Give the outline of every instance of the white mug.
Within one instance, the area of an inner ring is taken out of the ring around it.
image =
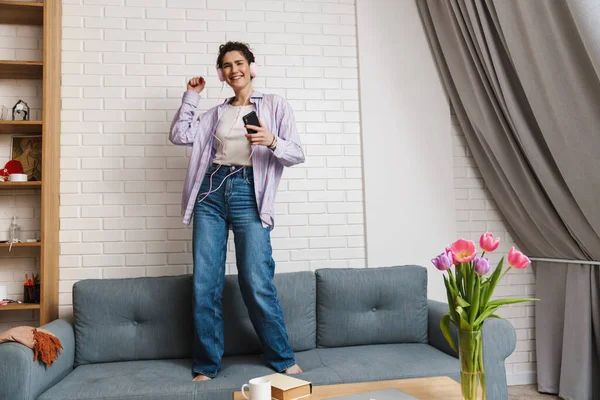
[[[6,298],[8,298],[7,286],[5,285],[0,285],[0,301],[1,301]]]
[[[271,381],[268,379],[259,377],[249,380],[249,383],[242,386],[241,391],[244,398],[248,400],[271,400]],[[250,393],[250,397],[246,397],[245,388],[248,388]]]

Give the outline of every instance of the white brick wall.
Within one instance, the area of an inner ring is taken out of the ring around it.
[[[180,103],[188,78],[198,75],[207,76],[207,99],[200,100],[202,109],[215,105],[221,88],[214,69],[219,44],[232,39],[250,43],[256,54],[260,76],[254,82],[255,88],[264,92],[281,94],[293,104],[307,160],[305,164],[286,170],[279,188],[276,207],[276,229],[271,233],[278,273],[324,267],[365,267],[355,18],[353,1],[317,1],[193,0],[63,0],[63,74],[61,196],[60,316],[70,315],[72,283],[82,278],[110,278],[191,273],[191,229],[181,224],[180,201],[189,150],[169,144],[167,137],[171,120]],[[227,273],[236,273],[233,240],[229,242]],[[226,89],[222,97],[232,94]]]
[[[456,210],[457,220],[457,236],[474,241],[478,245],[480,234],[488,230],[501,239],[501,243],[496,251],[488,255],[493,266],[497,265],[502,256],[506,257],[510,248],[515,245],[506,225],[480,175],[461,129],[453,115],[453,141]],[[536,369],[535,346],[534,306],[530,303],[502,307],[497,313],[511,322],[517,331],[517,345],[515,351],[507,360],[507,374],[515,376],[512,382],[509,375],[509,383],[529,383],[532,374]],[[501,282],[495,292],[495,298],[504,297],[534,297],[535,293],[534,277],[531,267],[523,271],[511,270]]]

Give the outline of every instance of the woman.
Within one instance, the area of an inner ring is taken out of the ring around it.
[[[230,42],[220,46],[217,64],[218,78],[233,89],[236,96],[202,114],[196,122],[194,115],[200,94],[206,85],[202,76],[189,80],[180,108],[174,118],[169,139],[173,144],[193,146],[187,173],[182,200],[182,214],[186,225],[193,219],[194,300],[193,307],[196,338],[193,355],[194,381],[208,380],[216,376],[220,368],[224,347],[224,338],[221,301],[224,281],[226,253],[229,228],[233,230],[235,243],[239,285],[254,328],[262,343],[266,363],[278,372],[293,374],[303,372],[296,363],[286,330],[283,314],[273,282],[275,264],[272,255],[270,233],[274,225],[274,201],[283,167],[305,162],[295,124],[294,115],[289,103],[279,96],[255,92],[251,82],[256,73],[255,57],[246,44]],[[241,117],[255,110],[262,126],[244,125]],[[245,128],[254,129],[256,133],[248,134]]]

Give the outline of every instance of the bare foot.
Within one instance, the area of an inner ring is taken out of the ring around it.
[[[195,382],[211,380],[212,378],[209,377],[201,374],[199,374],[195,376],[193,380]]]
[[[303,370],[296,364],[291,367],[285,370],[285,374],[298,374],[303,373]]]

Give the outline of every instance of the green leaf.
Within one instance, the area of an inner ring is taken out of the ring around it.
[[[492,315],[501,305],[495,305],[497,306],[488,307],[474,322],[473,326],[476,327],[483,323],[486,319]]]
[[[490,294],[491,294],[497,285],[502,272],[503,267],[504,257],[502,257],[497,267],[491,277],[490,288]]]
[[[456,274],[457,286],[458,290],[461,294],[463,296],[465,295],[463,281],[462,264],[459,263],[456,267]]]
[[[459,295],[460,295],[460,290],[455,277],[450,268],[449,273],[450,281],[455,292]]]
[[[444,337],[449,344],[452,349],[453,350],[458,353],[458,351],[454,343],[451,335],[450,318],[450,314],[448,313],[443,316],[440,322],[440,328]]]
[[[461,297],[457,295],[456,300],[457,305],[463,307],[463,308],[470,307],[470,303],[469,303]]]
[[[468,316],[464,309],[462,307],[458,306],[457,305],[456,310],[456,311],[460,317],[458,322],[459,322],[460,329],[470,329],[470,326],[468,322]]]
[[[468,298],[472,303],[474,294],[475,287],[475,283],[477,275],[474,270],[473,265],[472,266],[473,261],[470,262],[466,264],[468,269],[469,281],[469,294]]]
[[[487,284],[489,281],[489,286],[486,291],[486,295],[480,301],[482,307],[486,307],[489,301],[492,296],[494,291],[502,272],[504,257],[502,257],[496,268],[491,276],[486,282]]]
[[[481,283],[480,277],[477,273],[474,277],[475,283],[473,294],[473,298],[471,306],[469,312],[470,319],[469,321],[472,326],[476,318],[479,313],[479,307]]]
[[[499,299],[489,302],[488,306],[494,306],[498,305],[499,306],[524,302],[533,301],[539,301],[539,299],[533,298],[506,298],[502,299]]]
[[[455,304],[454,300],[456,296],[453,296],[451,291],[450,284],[444,275],[445,286],[446,284],[447,297],[449,305],[449,310],[453,320],[457,322],[459,318],[458,315],[455,310],[456,305]]]
[[[463,271],[462,272],[464,277],[465,285],[465,296],[467,299],[471,299],[472,294],[471,279],[472,281],[471,272],[468,266],[470,264],[466,263],[461,263]]]
[[[486,299],[489,299],[488,295],[489,287],[486,280],[481,286],[481,289],[479,303],[479,314],[481,314],[485,309],[487,305],[487,303]]]

